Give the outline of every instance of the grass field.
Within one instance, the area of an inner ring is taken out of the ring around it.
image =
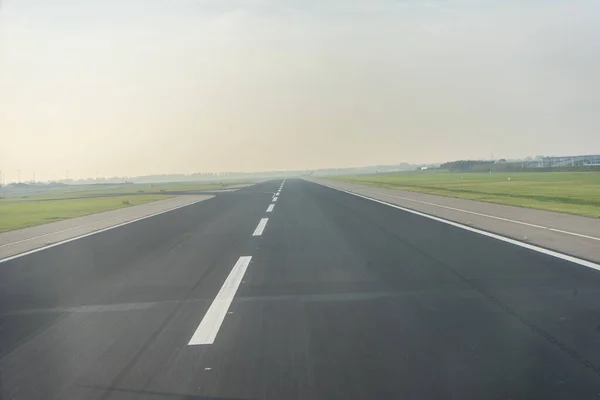
[[[240,183],[204,183],[185,182],[181,183],[170,183],[148,184],[142,184],[97,186],[87,186],[84,188],[71,187],[68,193],[73,196],[95,195],[99,193],[108,195],[123,194],[134,194],[139,193],[158,194],[167,192],[183,192],[206,191],[226,189],[236,187]]]
[[[34,200],[62,199],[69,198],[124,195],[131,194],[169,194],[169,192],[183,192],[206,191],[234,188],[242,184],[238,182],[222,183],[183,182],[180,183],[138,184],[86,185],[67,185],[48,188],[44,187],[37,187],[33,186],[26,189],[8,189],[0,190],[0,201],[17,199],[21,201]]]
[[[600,172],[544,172],[522,173],[459,173],[443,171],[415,171],[409,172],[334,177],[330,179],[368,185],[455,197],[511,205],[583,215],[593,217],[600,217]]]
[[[72,199],[52,200],[37,200],[4,202],[0,202],[0,232],[32,226],[90,214],[132,206],[167,198],[170,196],[160,195],[155,195],[139,196],[135,195],[133,196],[124,196],[102,197]]]
[[[167,198],[174,194],[186,192],[206,191],[231,188],[239,186],[240,182],[215,183],[193,182],[177,183],[108,185],[68,185],[49,188],[32,186],[24,189],[13,189],[7,188],[0,190],[0,232],[38,225],[70,218],[137,205]]]

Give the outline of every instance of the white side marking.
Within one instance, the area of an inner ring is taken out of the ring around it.
[[[270,204],[272,205],[269,205],[266,211],[268,213],[272,212],[274,208],[274,204]]]
[[[584,238],[594,240],[600,241],[600,237],[596,237],[563,230],[553,228],[519,221],[495,216],[461,209],[418,200],[411,199],[399,196],[388,194],[381,192],[373,192],[381,195],[400,199],[404,200],[451,210],[484,217],[527,226],[542,229],[575,236]]]
[[[21,240],[13,242],[0,245],[0,248],[6,247],[27,242],[33,240],[66,232],[73,230],[82,228],[110,221],[115,219],[122,218],[122,216],[117,216],[102,220],[89,223],[53,232],[41,235],[36,236]]]
[[[216,337],[238,288],[248,266],[252,258],[251,256],[242,256],[236,263],[224,283],[199,325],[189,342],[188,345],[200,345],[213,344]]]
[[[267,224],[268,220],[268,218],[262,218],[256,228],[253,234],[253,236],[261,236]]]
[[[113,229],[120,227],[162,214],[195,204],[202,201],[206,200],[208,199],[204,199],[195,201],[162,211],[125,222],[112,226],[94,231],[89,233],[64,240],[15,255],[0,259],[0,264],[22,257],[71,242],[107,231]]]
[[[512,239],[496,234],[474,228],[451,221],[413,210],[362,195],[341,189],[333,188],[333,189],[382,204],[410,213],[450,225],[475,233],[502,241],[531,250],[577,264],[600,271],[600,265],[596,263],[578,258],[540,247]]]

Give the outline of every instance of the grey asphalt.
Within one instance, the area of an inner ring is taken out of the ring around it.
[[[330,187],[362,195],[413,210],[425,213],[518,240],[596,262],[600,262],[600,218],[596,218],[513,206],[406,191],[316,178],[307,178],[312,181]]]
[[[306,181],[288,179],[272,213],[264,213],[281,181],[270,181],[247,188],[0,264],[0,399],[575,399],[600,397],[600,272]],[[213,345],[187,346],[188,342],[240,256],[253,257]],[[251,236],[260,218],[270,218],[262,236]]]
[[[211,198],[211,195],[189,195],[185,196],[174,197],[129,207],[102,212],[79,217],[65,219],[40,225],[0,233],[0,261],[11,257],[88,234],[106,229],[138,219],[147,217]]]

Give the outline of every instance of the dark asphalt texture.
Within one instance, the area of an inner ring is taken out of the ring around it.
[[[0,264],[0,400],[8,399],[221,399],[600,399],[600,272],[302,180],[287,180],[272,213],[265,212],[282,181],[266,182],[234,192]],[[253,257],[213,345],[187,346],[190,339],[240,255]],[[270,218],[262,237],[251,236],[261,218]]]

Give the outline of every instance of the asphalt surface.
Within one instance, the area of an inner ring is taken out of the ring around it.
[[[600,397],[600,272],[309,182],[288,179],[275,203],[272,198],[282,181],[270,181],[247,188],[0,264],[0,399],[496,399],[589,399]],[[191,338],[207,324],[217,330],[213,343],[189,345]],[[258,227],[262,218],[269,218],[263,230]],[[245,270],[239,264],[252,257]]]
[[[511,238],[538,246],[547,248],[600,264],[600,218],[595,218],[556,212],[463,199],[413,192],[390,188],[384,188],[310,177],[310,180],[322,185],[383,201],[398,206],[432,215]]]
[[[145,203],[129,207],[100,212],[78,217],[64,219],[48,223],[10,231],[0,232],[0,263],[5,262],[12,256],[21,256],[28,252],[39,251],[44,247],[59,245],[68,240],[80,238],[84,235],[96,234],[103,230],[112,229],[117,225],[130,223],[134,220],[152,217],[165,212],[169,212],[175,209],[212,198],[210,195],[193,195],[191,196],[179,196]]]

